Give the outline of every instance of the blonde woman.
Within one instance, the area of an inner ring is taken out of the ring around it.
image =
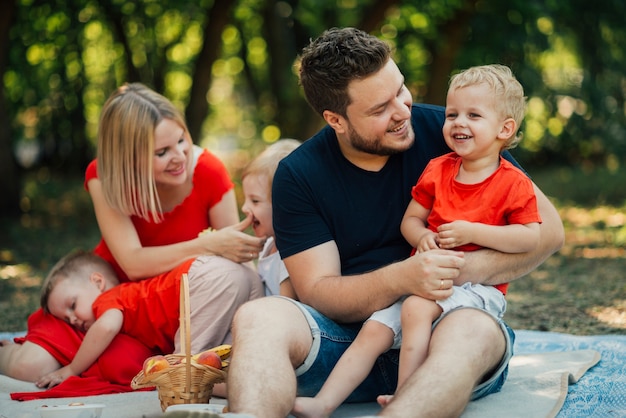
[[[207,341],[230,342],[230,323],[237,307],[247,300],[262,296],[264,290],[256,272],[246,264],[259,255],[265,240],[242,232],[252,223],[249,217],[240,223],[232,181],[220,160],[208,151],[194,146],[182,114],[168,99],[138,83],[123,85],[111,95],[103,107],[99,126],[97,158],[87,167],[85,185],[91,197],[102,239],[93,252],[110,262],[122,282],[140,280],[167,272],[186,260],[203,255],[215,255],[202,258],[207,279],[214,283],[213,287],[203,286],[207,300],[212,300],[214,311],[205,317],[206,329],[198,330],[206,333]],[[38,310],[29,318],[28,335],[19,344],[0,347],[0,373],[28,381],[37,381],[39,377],[68,364],[82,341],[82,334],[67,328],[66,324]]]

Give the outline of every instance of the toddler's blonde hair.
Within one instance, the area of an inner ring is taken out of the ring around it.
[[[275,172],[280,161],[288,155],[301,144],[300,142],[294,139],[286,138],[277,141],[269,146],[250,162],[243,171],[241,176],[242,180],[249,175],[265,175],[269,184],[270,198],[272,185]]]
[[[49,272],[42,285],[40,300],[40,305],[44,311],[49,313],[48,300],[51,292],[59,283],[65,280],[89,280],[90,276],[95,272],[99,273],[114,285],[118,284],[119,280],[112,266],[105,260],[94,253],[81,250],[77,250],[60,259]]]
[[[492,91],[498,111],[503,118],[512,118],[516,121],[517,131],[505,142],[504,149],[511,149],[518,145],[522,138],[522,134],[519,130],[525,114],[526,104],[526,100],[522,86],[513,74],[510,68],[506,66],[497,64],[479,66],[471,67],[451,77],[449,89],[450,91],[479,84],[486,84]]]

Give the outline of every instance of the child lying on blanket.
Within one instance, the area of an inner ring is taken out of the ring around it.
[[[211,340],[210,335],[216,334],[210,329],[218,324],[228,328],[231,323],[223,318],[207,317],[206,308],[219,301],[221,294],[238,290],[237,305],[261,296],[263,292],[261,282],[256,275],[245,275],[247,283],[235,286],[224,280],[220,287],[206,279],[207,255],[185,261],[170,272],[146,280],[120,284],[110,264],[92,253],[79,251],[66,256],[55,265],[43,284],[41,303],[43,310],[67,322],[74,327],[86,333],[78,351],[70,364],[44,376],[36,382],[38,387],[52,387],[74,375],[79,375],[98,359],[116,335],[121,332],[134,337],[149,348],[165,353],[180,352],[179,328],[180,282],[182,274],[187,273],[189,278],[191,317],[191,352],[199,352],[216,345],[230,342],[230,332],[226,330],[227,337],[220,341]],[[207,295],[206,288],[217,294]],[[228,316],[229,309],[224,309],[224,314]]]

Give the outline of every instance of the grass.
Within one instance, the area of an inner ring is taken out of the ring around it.
[[[626,281],[623,276],[626,269],[626,194],[621,190],[626,171],[616,173],[603,170],[591,172],[578,169],[559,168],[531,172],[535,181],[554,202],[560,212],[566,231],[566,245],[531,274],[512,283],[509,288],[506,320],[513,328],[571,333],[579,335],[626,333]],[[57,260],[71,250],[77,248],[92,249],[100,238],[89,198],[80,181],[51,179],[44,173],[32,178],[25,184],[22,202],[23,216],[18,220],[0,219],[0,330],[5,331],[25,331],[27,317],[39,305],[39,288],[46,273]]]
[[[566,234],[564,247],[533,272],[511,284],[509,288],[507,313],[505,317],[512,328],[572,333],[578,335],[626,333],[626,281],[623,273],[626,269],[626,194],[623,190],[623,181],[626,171],[591,170],[564,168],[555,168],[532,173],[534,181],[553,201],[559,212],[564,225]]]
[[[94,247],[99,239],[99,232],[89,197],[82,185],[82,181],[63,179],[50,179],[45,172],[28,180],[24,186],[21,204],[23,215],[18,219],[0,219],[0,294],[0,331],[25,331],[27,316],[39,306],[39,290],[44,277],[57,260],[72,250],[79,248],[89,249]]]

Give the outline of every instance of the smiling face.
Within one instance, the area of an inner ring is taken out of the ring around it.
[[[175,186],[183,184],[187,181],[188,176],[191,142],[187,132],[179,125],[171,119],[164,119],[155,127],[154,138],[155,143],[154,145],[153,168],[155,181],[160,187],[167,186]]]
[[[515,123],[512,118],[505,119],[498,111],[495,97],[487,84],[483,83],[450,90],[447,97],[445,122],[443,128],[443,135],[448,146],[462,158],[470,160],[475,160],[498,155],[503,148],[504,143],[515,131]]]
[[[242,182],[242,186],[245,199],[244,203],[242,207],[242,211],[247,214],[252,215],[253,219],[253,227],[255,235],[259,237],[267,237],[274,236],[272,217],[272,208],[270,184],[267,175],[251,173],[243,178]]]
[[[326,114],[326,119],[336,131],[346,157],[358,165],[358,158],[384,157],[407,150],[411,147],[414,141],[414,134],[411,124],[411,113],[412,97],[404,82],[404,78],[394,61],[390,59],[381,70],[364,79],[356,79],[350,82],[347,90],[351,100],[346,112],[347,119],[335,114]],[[333,115],[334,119],[329,119],[328,115]]]
[[[67,278],[59,280],[48,296],[48,311],[54,316],[65,321],[75,328],[85,333],[95,321],[92,305],[96,299],[102,292],[104,288],[104,283],[99,280],[103,278],[95,273],[88,280],[84,278]]]

